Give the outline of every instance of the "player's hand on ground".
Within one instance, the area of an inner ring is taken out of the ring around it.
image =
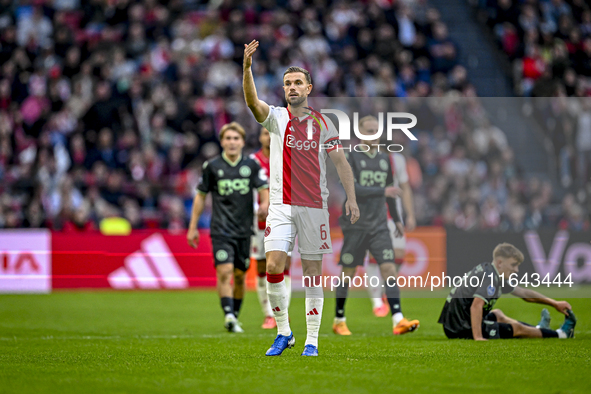
[[[187,235],[187,240],[189,245],[194,248],[198,248],[197,247],[199,243],[199,233],[197,229],[193,228],[188,230]]]
[[[259,222],[265,222],[268,214],[268,205],[259,205],[259,207],[257,211],[257,218]]]
[[[395,186],[388,186],[390,187],[386,187],[385,190],[384,195],[387,197],[391,198],[395,198],[401,195],[402,194],[402,190],[399,188]]]
[[[359,209],[357,204],[356,202],[352,202],[349,200],[347,200],[345,206],[347,215],[350,215],[350,220],[352,225],[353,224],[359,219],[360,215]]]
[[[244,69],[247,69],[251,67],[252,63],[252,56],[256,50],[259,45],[259,41],[253,40],[248,44],[244,44],[245,48],[244,54],[243,65]]]
[[[564,301],[557,301],[555,307],[556,310],[564,314],[564,315],[568,315],[567,312],[568,310],[572,310],[572,308],[570,304],[568,302]]]
[[[487,341],[487,339],[483,338],[476,338],[473,340],[478,341]]]
[[[406,219],[406,231],[408,232],[413,231],[416,227],[416,219],[413,217],[415,216],[408,216]]]
[[[395,228],[396,226],[395,233],[395,237],[398,238],[402,237],[404,234],[404,225],[401,223],[403,222],[395,222]]]

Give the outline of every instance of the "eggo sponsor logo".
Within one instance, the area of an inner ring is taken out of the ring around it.
[[[307,151],[311,149],[317,149],[318,145],[317,141],[313,140],[298,140],[292,135],[288,135],[286,141],[286,146],[290,148]]]

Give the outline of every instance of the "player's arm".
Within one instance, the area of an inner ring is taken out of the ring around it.
[[[347,198],[345,205],[346,214],[350,216],[351,223],[355,223],[359,218],[359,209],[356,202],[355,183],[353,173],[343,151],[344,150],[334,149],[328,153],[337,170],[341,182],[346,192]]]
[[[243,87],[246,104],[253,114],[257,122],[261,123],[265,121],[269,114],[269,105],[263,101],[258,99],[258,97],[251,68],[252,64],[252,56],[256,50],[260,42],[254,40],[245,46],[243,65]]]
[[[403,207],[406,214],[406,227],[408,231],[412,231],[416,226],[416,222],[413,201],[413,195],[409,180],[406,162],[406,159],[401,154],[392,156],[395,163],[396,176],[399,182]]]
[[[482,332],[483,308],[486,302],[481,298],[476,296],[473,300],[470,310],[471,327],[472,331],[473,339],[479,341],[485,341],[484,337],[483,339]]]
[[[406,213],[406,227],[408,231],[412,231],[416,226],[416,222],[413,201],[413,195],[411,187],[409,182],[405,182],[400,184],[400,188],[402,192],[401,196],[404,209]]]
[[[203,191],[198,191],[193,201],[193,205],[192,209],[190,222],[189,227],[187,234],[187,241],[191,247],[196,248],[199,242],[199,233],[197,227],[198,222],[201,215],[203,211],[205,204],[206,193],[201,192]]]
[[[264,222],[266,219],[268,213],[269,203],[269,191],[268,187],[259,190],[260,202],[259,207],[257,213],[257,217],[259,221]]]
[[[396,201],[394,198],[387,197],[386,201],[390,215],[394,221],[396,229],[395,234],[396,237],[401,237],[404,233],[404,227],[401,220],[401,217],[398,211]]]
[[[537,303],[542,304],[548,305],[554,307],[558,311],[566,315],[567,315],[567,310],[572,310],[571,306],[568,302],[564,301],[557,301],[551,298],[547,297],[536,291],[518,286],[517,285],[511,294],[522,299],[527,302]]]

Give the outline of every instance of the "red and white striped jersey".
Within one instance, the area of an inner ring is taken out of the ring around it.
[[[326,183],[326,160],[328,153],[337,148],[341,148],[338,132],[331,120],[310,108],[312,116],[308,115],[298,118],[293,117],[287,108],[270,106],[269,116],[260,124],[269,130],[271,139],[270,144],[270,164],[269,191],[271,204],[283,204],[319,208],[327,208],[328,189]],[[312,123],[313,139],[308,139],[308,123]]]
[[[251,157],[256,161],[265,172],[265,176],[266,175],[268,179],[270,175],[269,169],[270,164],[270,158],[265,156],[262,150],[262,149],[252,154]]]
[[[270,178],[270,158],[264,155],[262,149],[250,155],[252,159],[254,159],[260,166],[262,170],[268,179]],[[264,230],[266,226],[266,221],[257,221],[257,226],[260,230]],[[258,195],[256,200],[254,210],[256,214],[260,201],[260,195]],[[255,218],[256,221],[256,215]]]

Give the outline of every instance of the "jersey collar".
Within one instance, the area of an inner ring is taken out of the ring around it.
[[[495,264],[494,263],[494,259],[493,262],[491,264],[493,267],[498,277],[500,277],[499,271],[498,270]]]
[[[364,153],[368,156],[373,159],[374,158],[376,157],[378,153],[377,149],[376,149],[373,154],[373,155],[369,152],[371,151],[366,151],[362,152]]]
[[[233,162],[228,159],[225,153],[226,152],[222,152],[222,157],[230,166],[235,167],[242,159],[242,155],[241,153],[235,162]]]

